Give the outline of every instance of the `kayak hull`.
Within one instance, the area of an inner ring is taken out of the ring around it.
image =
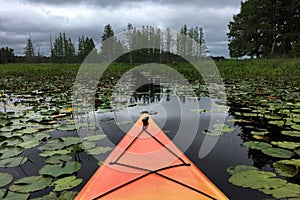
[[[176,146],[162,131],[155,123],[152,119],[149,119],[149,125],[144,127],[142,121],[148,115],[142,115],[139,119],[116,147],[83,188],[75,199],[78,200],[90,200],[94,199],[107,200],[145,200],[162,199],[167,200],[198,199],[205,200],[214,199],[223,200],[228,199],[181,151]]]

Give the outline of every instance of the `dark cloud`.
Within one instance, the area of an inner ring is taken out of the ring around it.
[[[26,41],[30,34],[35,43],[36,48],[40,49],[42,54],[49,55],[50,51],[49,44],[50,33],[53,39],[59,32],[66,31],[67,35],[71,37],[74,42],[77,42],[78,37],[82,35],[92,37],[96,43],[99,43],[104,26],[108,23],[111,23],[116,34],[126,29],[127,23],[132,23],[135,27],[139,27],[143,25],[150,25],[156,27],[170,27],[175,30],[179,31],[182,25],[196,26],[203,27],[207,44],[213,55],[223,55],[228,56],[227,43],[227,25],[232,18],[232,15],[238,13],[240,2],[239,0],[223,0],[225,1],[213,0],[209,1],[205,0],[168,0],[164,1],[154,0],[150,1],[130,0],[120,0],[102,1],[92,0],[87,3],[83,0],[24,0],[14,1],[0,0],[1,7],[0,10],[0,36],[1,46],[8,46],[15,49],[16,54],[23,54]]]

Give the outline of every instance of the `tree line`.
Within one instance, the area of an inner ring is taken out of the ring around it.
[[[239,14],[233,16],[233,21],[228,24],[229,30],[228,36],[229,40],[229,49],[231,57],[240,57],[247,56],[259,58],[288,56],[292,57],[300,56],[300,0],[248,0],[241,3],[241,9]]]
[[[87,55],[91,53],[104,58],[113,54],[111,53],[123,54],[126,52],[118,61],[131,63],[140,59],[159,57],[159,61],[168,60],[172,54],[177,54],[185,56],[195,56],[193,57],[205,56],[208,52],[204,38],[203,28],[197,27],[188,27],[186,24],[181,27],[180,34],[174,34],[169,27],[164,32],[159,28],[155,28],[151,26],[142,26],[141,28],[137,28],[130,24],[127,25],[126,34],[126,40],[119,40],[115,35],[111,24],[106,24],[101,37],[101,46],[99,50],[95,49],[95,44],[92,38],[81,36],[78,39],[78,45],[76,49],[71,37],[70,39],[65,32],[58,33],[60,34],[54,38],[50,37],[50,49],[51,55],[47,57],[40,54],[40,52],[35,50],[32,37],[29,34],[24,51],[24,57],[19,57],[14,55],[14,50],[7,47],[0,50],[0,63],[15,62],[26,62],[30,63],[39,62],[66,63],[81,63]],[[148,47],[136,50],[137,47],[140,47],[144,45]],[[193,42],[187,38],[191,38],[195,41]],[[111,38],[109,41],[106,39]]]

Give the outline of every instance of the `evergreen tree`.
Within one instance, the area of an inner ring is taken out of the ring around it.
[[[25,58],[26,62],[34,62],[34,58],[35,56],[33,44],[31,36],[29,34],[29,39],[28,37],[25,49]]]

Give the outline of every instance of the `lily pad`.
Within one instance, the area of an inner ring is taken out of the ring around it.
[[[292,125],[291,128],[296,130],[300,131],[300,125],[296,124],[294,125]]]
[[[9,146],[7,147],[0,147],[0,158],[1,160],[4,159],[16,156],[20,154],[24,151],[24,149],[20,147],[13,147]]]
[[[280,126],[280,127],[284,125],[286,123],[283,121],[279,120],[277,121],[270,121],[267,123],[274,125]]]
[[[297,166],[284,164],[280,162],[277,162],[273,163],[273,166],[277,173],[278,173],[282,176],[289,177],[293,177],[298,174],[299,170],[299,168]]]
[[[291,183],[287,183],[281,187],[265,189],[261,190],[262,191],[267,194],[271,195],[276,198],[281,199],[285,198],[294,197],[300,196],[300,185],[295,184]]]
[[[24,200],[29,198],[30,194],[25,194],[14,192],[8,191],[8,192],[4,199],[7,200],[19,200],[23,199],[21,200],[25,199]]]
[[[59,150],[45,151],[39,154],[39,156],[43,157],[47,157],[55,155],[59,154],[57,155],[62,155],[67,154],[71,152],[71,150],[63,149],[64,150]]]
[[[121,121],[116,123],[117,126],[121,126],[128,125],[134,123],[131,121]]]
[[[255,170],[247,170],[249,171],[244,171],[233,175],[229,178],[229,182],[230,182],[235,185],[245,187],[249,187],[255,189],[262,189],[277,188],[286,184],[287,182],[288,181],[282,179],[276,178],[276,174],[275,174],[271,172],[267,172]]]
[[[75,187],[79,185],[82,181],[82,179],[76,179],[76,176],[68,176],[70,177],[66,177],[58,180],[52,183],[53,186],[55,186],[54,191],[61,191],[70,189]]]
[[[67,155],[54,155],[45,159],[45,163],[50,164],[61,164],[69,161],[73,158],[71,156]]]
[[[23,129],[26,128],[24,125],[13,125],[9,126],[5,126],[0,129],[1,132],[10,132]]]
[[[0,141],[0,146],[14,146],[24,141],[20,138],[21,137],[16,136],[8,138],[1,142]]]
[[[250,149],[254,149],[259,150],[267,149],[272,147],[272,145],[264,142],[252,141],[247,141],[249,142],[244,142],[243,145]]]
[[[205,109],[190,109],[191,112],[198,113],[205,113],[210,111],[206,109]]]
[[[300,167],[300,159],[292,159],[290,160],[281,160],[276,162],[279,163],[288,165],[292,165]]]
[[[298,155],[300,156],[300,147],[298,147],[294,149],[294,152]]]
[[[32,148],[37,146],[41,143],[40,142],[39,140],[33,140],[29,141],[23,142],[17,145],[21,147],[22,147],[26,149]]]
[[[98,134],[100,135],[93,135],[82,138],[87,141],[96,141],[101,140],[107,137],[107,136],[103,134]]]
[[[12,122],[8,121],[10,120],[0,119],[0,127],[2,127],[10,124]]]
[[[31,199],[33,200],[57,200],[56,194],[54,192],[50,192],[50,193],[44,196],[36,198]]]
[[[96,147],[96,142],[94,141],[83,141],[82,144],[82,149],[88,150]]]
[[[291,158],[294,154],[293,152],[286,150],[278,148],[265,148],[267,149],[262,149],[262,152],[267,155],[278,158]]]
[[[16,156],[18,157],[13,157],[1,160],[0,161],[0,167],[6,167],[4,168],[15,167],[25,163],[28,159],[27,157],[22,157]]]
[[[77,127],[74,125],[64,125],[57,127],[57,130],[64,131],[72,131],[77,130]]]
[[[284,135],[286,135],[294,137],[300,137],[300,131],[282,131],[281,133]]]
[[[290,149],[292,150],[298,147],[300,147],[300,143],[294,142],[289,142],[285,141],[281,142],[273,142],[275,141],[271,142],[271,144],[278,146],[282,148]]]
[[[257,135],[262,136],[268,134],[268,132],[266,131],[251,131],[252,136],[253,135]]]
[[[1,176],[0,183],[0,187],[6,186],[7,185],[13,180],[13,176],[11,174],[0,172],[0,178]]]
[[[112,148],[110,147],[97,147],[87,150],[86,151],[87,154],[95,155],[102,154],[106,153],[112,150]]]
[[[53,177],[57,177],[61,175],[68,175],[78,171],[81,167],[81,165],[79,162],[75,162],[76,161],[72,162],[68,162],[63,164],[55,164],[57,165],[48,164],[43,167],[39,170],[39,173],[42,175],[48,175]]]
[[[21,193],[26,193],[38,191],[45,188],[49,186],[52,181],[52,178],[40,176],[27,176],[29,177],[22,178],[14,182],[9,188],[11,191]]]
[[[231,175],[245,171],[252,170],[259,170],[259,169],[253,166],[242,165],[238,165],[234,167],[231,167],[227,168],[227,172]]]
[[[31,134],[39,132],[39,129],[37,128],[25,128],[27,129],[18,130],[17,133],[20,133],[22,135],[27,134]]]

